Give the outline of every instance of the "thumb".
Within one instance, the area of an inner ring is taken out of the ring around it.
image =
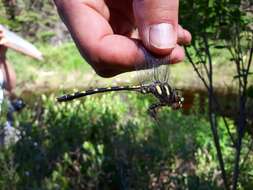
[[[165,55],[171,52],[174,47],[176,46],[177,40],[178,16],[179,0],[133,0],[133,8],[137,26],[138,28],[140,37],[145,47],[156,54]]]

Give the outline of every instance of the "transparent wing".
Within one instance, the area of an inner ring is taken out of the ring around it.
[[[145,64],[141,66],[136,66],[137,76],[137,80],[139,81],[140,85],[150,84],[155,82],[159,82],[164,83],[169,81],[169,74],[170,76],[169,67],[168,58],[159,58],[154,56],[149,52],[147,50],[143,49],[145,56]]]

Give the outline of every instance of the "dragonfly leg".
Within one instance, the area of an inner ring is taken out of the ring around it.
[[[157,112],[160,107],[165,106],[163,104],[159,102],[159,103],[152,104],[149,108],[148,111],[148,113],[152,118],[157,119]]]

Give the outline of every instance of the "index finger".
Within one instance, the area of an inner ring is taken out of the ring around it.
[[[144,60],[144,56],[142,51],[136,41],[124,36],[114,34],[112,29],[108,21],[109,15],[105,15],[99,7],[103,7],[107,5],[101,5],[102,1],[97,1],[91,5],[91,1],[71,0],[55,0],[60,15],[67,26],[80,52],[85,59],[91,64],[98,74],[105,76],[109,73],[111,73],[117,69],[118,73],[132,70],[135,68],[134,64],[141,64]]]

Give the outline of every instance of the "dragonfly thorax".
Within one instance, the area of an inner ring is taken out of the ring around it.
[[[150,85],[150,89],[149,91],[159,99],[161,99],[165,101],[170,101],[172,99],[173,93],[172,89],[168,83],[163,83],[157,82],[152,85]]]
[[[163,104],[165,106],[170,106],[174,109],[178,109],[182,107],[182,104],[184,100],[183,97],[178,94],[177,90],[173,89],[168,83],[163,83],[157,82],[147,88],[149,88],[150,89],[145,89],[145,91],[152,93],[154,96],[158,98],[162,105]]]

